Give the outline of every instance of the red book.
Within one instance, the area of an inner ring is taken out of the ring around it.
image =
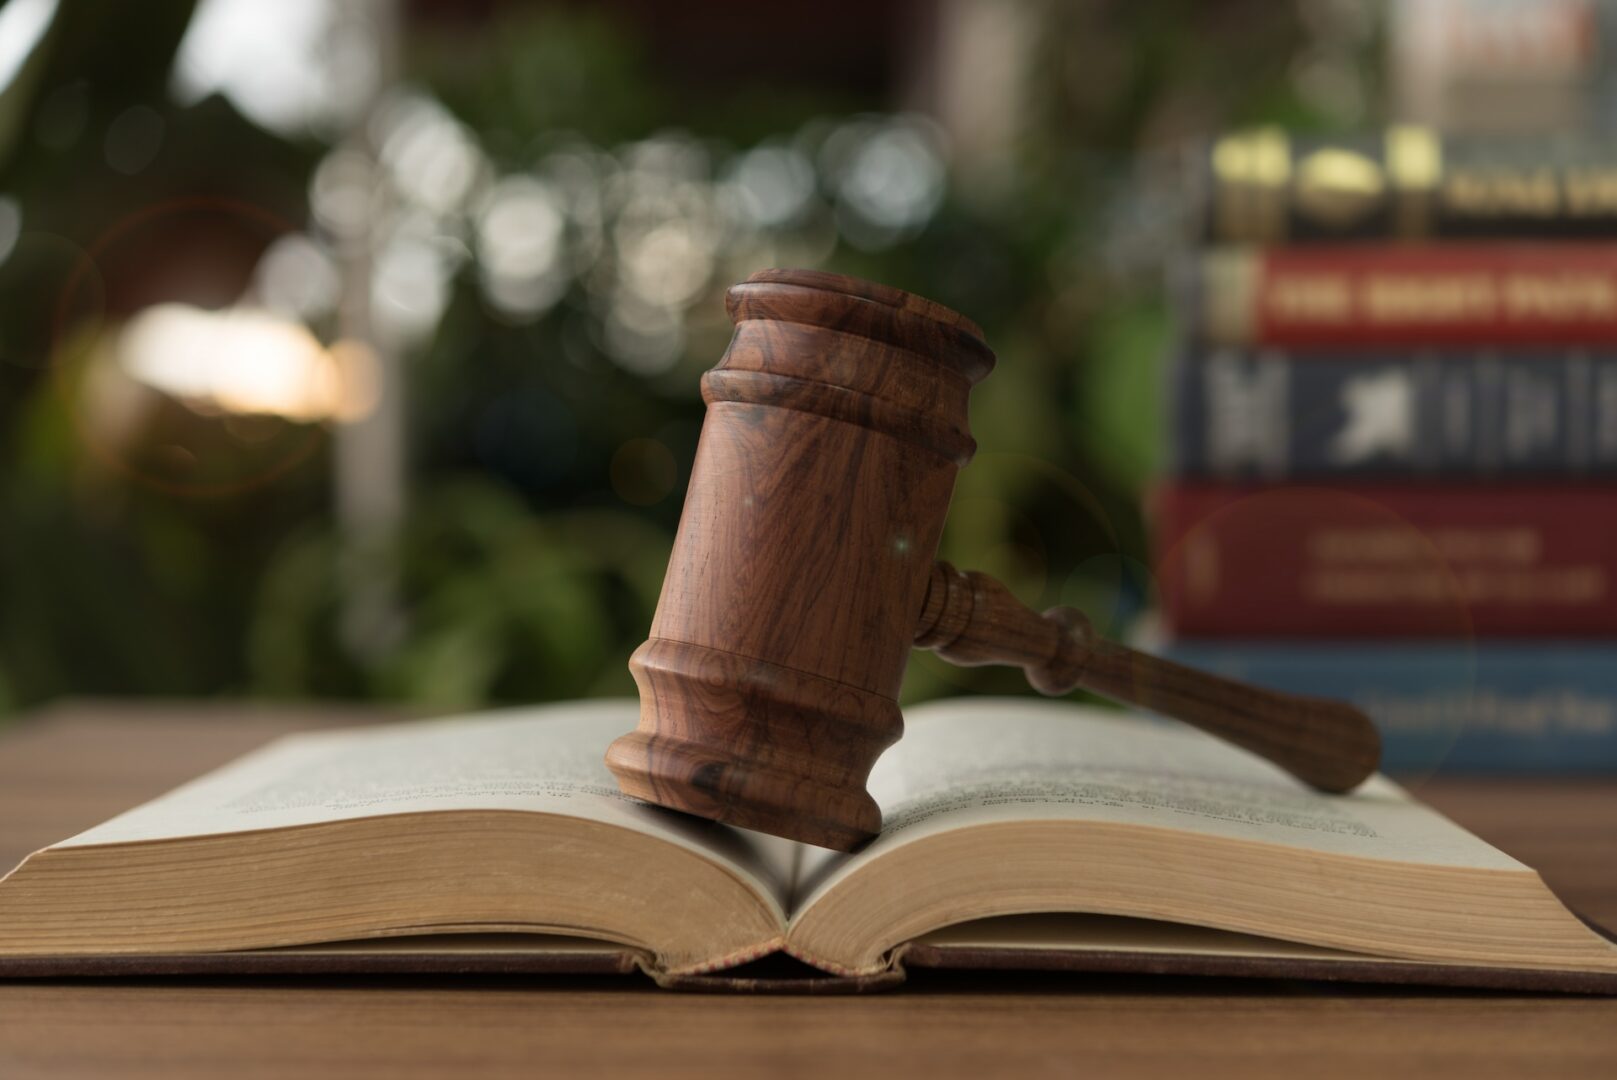
[[[1617,488],[1596,486],[1454,486],[1256,487],[1209,484],[1171,484],[1159,492],[1155,507],[1160,594],[1168,629],[1185,636],[1276,637],[1617,636]]]
[[[1295,347],[1589,345],[1617,343],[1617,245],[1605,243],[1515,244],[1473,243],[1417,246],[1383,245],[1212,250],[1203,255],[1189,293],[1206,340],[1220,344],[1251,344]]]

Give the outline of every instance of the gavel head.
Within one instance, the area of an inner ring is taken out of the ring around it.
[[[864,788],[874,760],[903,733],[897,696],[915,634],[957,470],[975,451],[968,427],[968,395],[995,362],[976,325],[953,311],[899,290],[822,272],[769,270],[755,274],[726,294],[735,335],[721,361],[701,380],[707,414],[650,638],[629,661],[642,698],[639,727],[613,742],[606,759],[624,793],[697,815],[829,847],[849,849],[879,832],[881,813]]]

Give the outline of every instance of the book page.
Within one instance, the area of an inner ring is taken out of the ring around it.
[[[1177,722],[1090,707],[1028,699],[965,699],[928,705],[910,712],[905,736],[880,759],[868,785],[883,811],[883,831],[865,850],[851,857],[816,850],[801,866],[794,907],[801,910],[847,874],[899,847],[953,830],[1000,823],[1044,820],[1103,822],[1152,827],[1379,860],[1486,869],[1525,870],[1523,865],[1413,800],[1399,787],[1378,774],[1350,796],[1319,794],[1262,759]]]
[[[610,741],[636,726],[638,703],[618,700],[572,703],[286,737],[227,766],[55,846],[80,847],[285,828],[359,818],[439,811],[492,810],[557,814],[630,829],[694,851],[736,872],[761,896],[783,906],[791,873],[794,845],[657,808],[621,795],[603,757]]]
[[[1363,963],[1372,958],[1361,954],[1260,936],[1166,921],[1110,915],[1049,913],[993,917],[974,920],[933,931],[916,939],[918,943],[949,948],[1077,951],[1090,950],[1138,952],[1183,956],[1187,955],[1303,959],[1349,959]]]

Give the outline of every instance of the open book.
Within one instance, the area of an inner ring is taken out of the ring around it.
[[[449,957],[546,955],[551,971],[614,952],[667,982],[721,971],[782,951],[833,977],[891,978],[906,964],[1191,970],[1595,989],[1617,988],[1617,947],[1570,914],[1534,872],[1376,777],[1351,797],[1317,795],[1267,763],[1180,725],[1059,703],[975,699],[910,709],[907,734],[878,764],[869,784],[885,815],[883,833],[863,851],[846,855],[708,823],[621,797],[601,760],[606,745],[636,721],[634,702],[591,702],[286,738],[150,803],[32,856],[0,883],[0,974],[70,972],[85,958],[145,960],[104,971],[229,970],[172,963],[179,957],[227,957],[253,971],[252,958],[321,957]]]

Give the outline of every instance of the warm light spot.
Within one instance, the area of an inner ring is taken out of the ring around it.
[[[337,379],[337,393],[332,414],[333,419],[345,422],[354,422],[367,416],[376,408],[381,392],[381,375],[379,358],[371,346],[362,341],[342,339],[329,346],[328,354],[335,368]]]
[[[132,319],[119,336],[116,349],[119,366],[136,380],[199,409],[250,415],[271,415],[299,421],[351,416],[357,402],[374,403],[374,358],[370,358],[370,391],[349,390],[349,385],[364,387],[366,377],[349,378],[344,365],[365,366],[346,348],[341,362],[324,348],[304,326],[260,310],[245,309],[211,312],[178,303],[150,307]]]

